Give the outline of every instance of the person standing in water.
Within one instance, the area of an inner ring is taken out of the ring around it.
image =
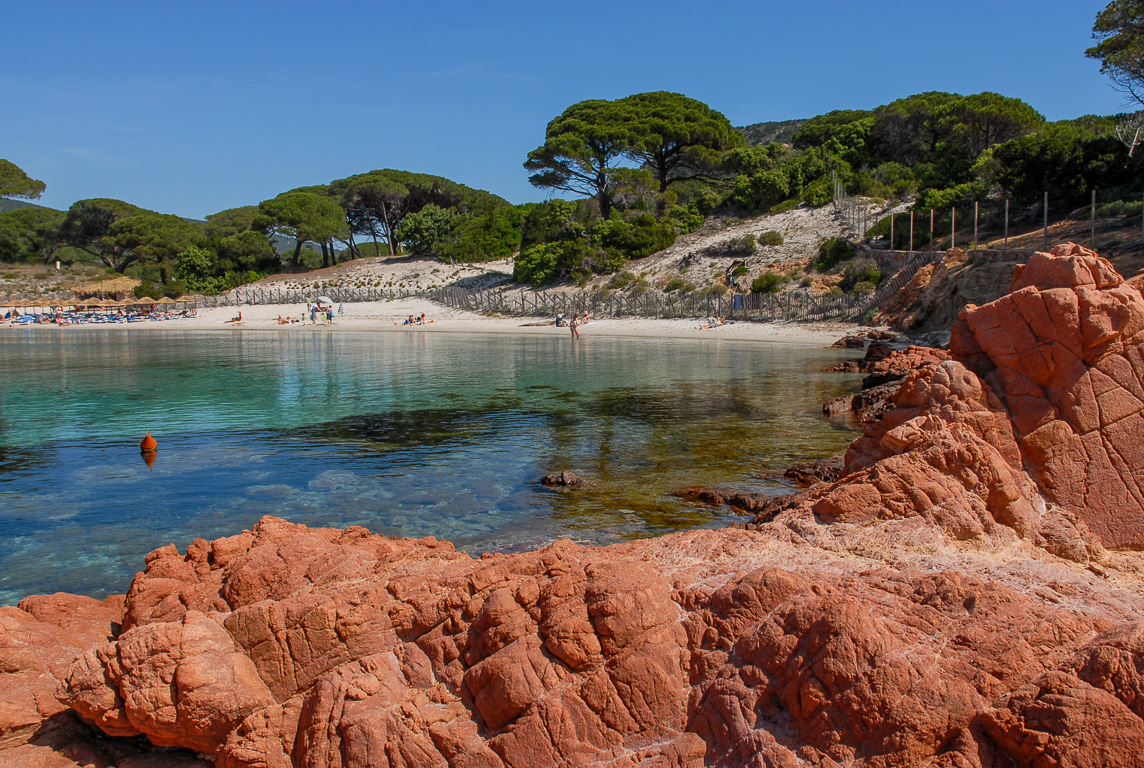
[[[569,321],[569,325],[571,333],[571,337],[574,339],[579,338],[578,324],[580,324],[578,315],[573,315],[572,319]]]

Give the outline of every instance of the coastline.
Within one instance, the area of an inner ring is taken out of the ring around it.
[[[16,326],[0,323],[0,330],[17,331],[26,328],[69,332],[93,329],[144,331],[276,331],[282,333],[382,332],[469,333],[568,336],[570,330],[554,326],[551,317],[488,316],[438,305],[427,300],[406,299],[400,300],[344,304],[345,314],[336,315],[332,326],[306,323],[277,324],[278,316],[300,320],[307,309],[304,304],[260,305],[200,309],[196,317],[154,322],[60,326],[52,325]],[[825,346],[858,329],[855,324],[830,322],[812,323],[772,323],[734,321],[718,328],[700,329],[700,318],[662,319],[639,317],[609,318],[596,319],[580,329],[582,336],[711,339]],[[403,318],[423,313],[432,321],[426,325],[402,325]],[[241,311],[242,322],[228,322]]]

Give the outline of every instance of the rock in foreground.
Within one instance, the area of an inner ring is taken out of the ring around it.
[[[8,708],[0,710],[0,765],[107,766],[116,754],[120,767],[215,764],[218,768],[640,766],[660,768],[830,766],[960,768],[1144,765],[1144,555],[1117,548],[1133,544],[1132,488],[1144,469],[1133,451],[1090,468],[1073,446],[1112,454],[1119,424],[1137,413],[1094,370],[1131,393],[1141,347],[1133,324],[1140,293],[1109,278],[1095,255],[1072,251],[1029,263],[1016,292],[1058,309],[1078,297],[1077,339],[1016,302],[1023,327],[998,302],[965,312],[954,360],[926,361],[904,379],[887,413],[850,447],[837,480],[821,482],[765,512],[746,530],[700,530],[596,549],[561,541],[531,553],[470,558],[445,542],[386,538],[360,529],[312,529],[271,517],[237,536],[151,552],[122,604],[55,597],[30,600],[0,616],[0,662],[15,674]],[[1091,482],[1118,482],[1120,511],[1068,490],[1087,487]],[[1042,375],[1037,365],[1059,360],[1057,344],[1079,352],[1068,377]],[[1055,422],[1069,449],[1065,460],[1032,436]],[[1008,358],[1000,329],[1013,327]],[[1021,372],[1041,393],[1006,371]]]

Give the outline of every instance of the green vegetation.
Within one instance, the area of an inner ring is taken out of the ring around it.
[[[752,282],[751,287],[751,293],[771,294],[779,292],[786,281],[783,276],[770,272],[766,272],[756,277]]]
[[[45,183],[30,177],[20,168],[10,161],[0,158],[0,198],[9,197],[32,199],[38,198],[45,189]]]
[[[772,230],[761,233],[756,239],[756,243],[760,246],[778,246],[784,244],[784,238],[780,232]]]
[[[860,293],[869,293],[881,281],[882,275],[877,263],[871,259],[856,259],[847,264],[843,274],[843,278],[840,284],[844,291],[852,291]],[[862,284],[871,286],[870,290],[858,289]]]
[[[850,259],[854,252],[854,246],[847,240],[843,238],[829,238],[824,240],[820,244],[818,253],[811,263],[811,268],[818,272],[827,272],[839,264]]]

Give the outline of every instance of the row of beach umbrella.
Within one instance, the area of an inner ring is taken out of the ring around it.
[[[71,307],[77,310],[86,309],[109,309],[157,305],[167,307],[178,305],[192,305],[197,303],[194,298],[187,296],[181,296],[174,299],[167,297],[162,297],[158,300],[147,297],[143,297],[133,300],[117,301],[113,299],[90,299],[71,302],[64,302],[41,299],[33,302],[0,304],[0,309],[9,308],[22,310],[33,309],[47,309],[56,307],[65,308]]]

